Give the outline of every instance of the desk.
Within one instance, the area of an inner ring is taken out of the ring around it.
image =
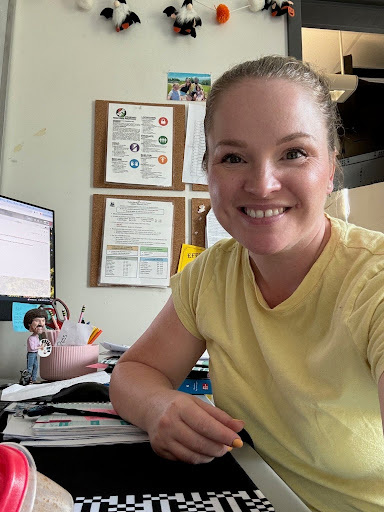
[[[241,449],[235,449],[230,453],[207,464],[193,465],[165,460],[154,453],[149,443],[132,444],[105,445],[78,447],[27,447],[34,458],[38,471],[60,484],[71,493],[75,501],[74,512],[254,512],[258,511],[295,512],[311,512],[249,444],[245,443]],[[0,435],[6,424],[5,415],[0,415]],[[259,488],[267,499],[259,498],[254,488]],[[126,495],[131,495],[129,499],[134,502],[128,506]],[[149,500],[144,495],[152,496]]]
[[[39,471],[54,480],[68,490],[75,499],[74,512],[192,512],[250,512],[275,510],[277,512],[309,512],[309,510],[251,447],[245,443],[242,449],[233,450],[234,456],[230,453],[209,463],[195,466],[163,459],[155,454],[148,443],[72,448],[44,448],[28,447],[34,458]],[[259,500],[255,492],[255,484],[272,504],[274,508],[265,500]],[[245,499],[248,495],[253,501]],[[131,495],[129,500],[125,495]]]

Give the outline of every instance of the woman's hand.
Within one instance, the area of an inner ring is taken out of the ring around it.
[[[235,446],[241,446],[242,442],[237,434],[244,426],[244,422],[231,418],[228,414],[192,395],[173,390],[163,390],[154,397],[156,405],[148,412],[146,420],[147,429],[152,447],[157,454],[171,460],[180,460],[193,464],[209,462],[214,458],[222,456],[230,450],[236,438]]]

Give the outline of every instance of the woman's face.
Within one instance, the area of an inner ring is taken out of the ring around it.
[[[208,149],[208,180],[212,206],[219,221],[224,228],[253,254],[263,255],[277,253],[306,247],[325,226],[324,205],[326,194],[332,192],[335,156],[329,154],[325,124],[320,112],[309,91],[305,88],[282,79],[247,79],[237,84],[235,96],[232,91],[223,93],[218,100],[207,139]]]

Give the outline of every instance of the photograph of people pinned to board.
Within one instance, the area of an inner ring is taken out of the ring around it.
[[[102,244],[101,266],[99,284],[165,287],[169,286],[172,249],[172,239],[174,212],[173,202],[106,198],[104,226]]]
[[[198,74],[178,72],[168,72],[167,97],[168,100],[185,101],[206,101],[206,100],[211,88],[211,74]]]
[[[173,126],[173,108],[161,105],[154,106],[139,104],[127,104],[109,103],[108,115],[107,145],[106,164],[106,182],[121,183],[136,185],[144,185],[162,187],[172,187],[172,176]]]

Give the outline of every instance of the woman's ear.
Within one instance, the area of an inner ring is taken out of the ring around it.
[[[207,162],[208,158],[207,149],[204,153],[202,161],[202,167],[205,173],[206,172],[207,174]]]
[[[337,165],[337,150],[335,150],[331,158],[330,167],[330,172],[329,181],[327,187],[327,193],[329,194],[333,191],[334,185],[334,181],[335,173]]]

